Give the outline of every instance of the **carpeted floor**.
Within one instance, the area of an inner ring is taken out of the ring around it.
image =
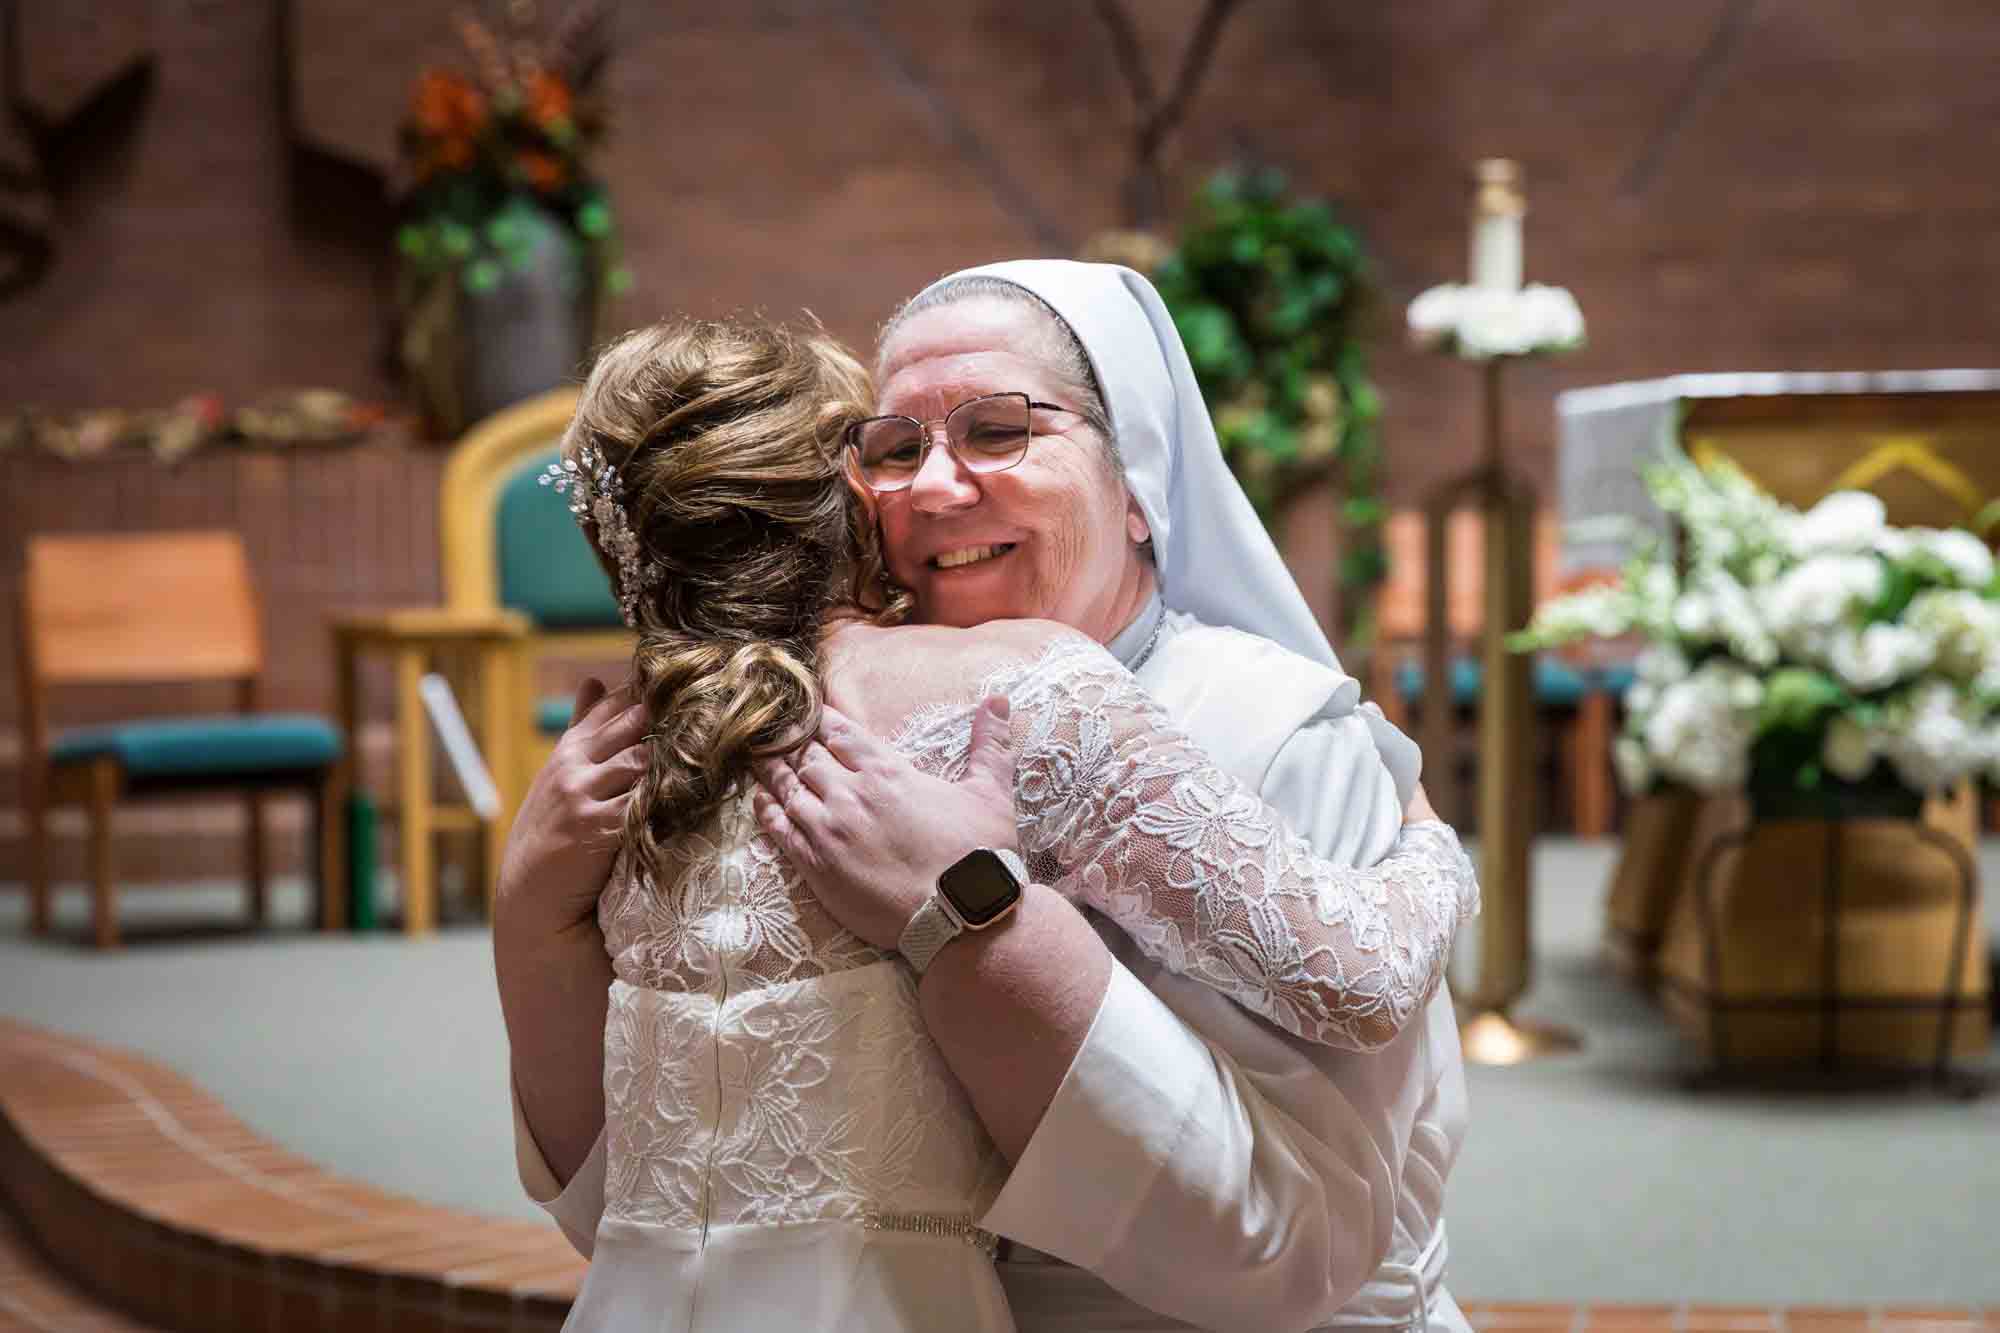
[[[1464,1301],[1588,1301],[1828,1304],[2000,1304],[2000,1092],[1970,1104],[1919,1093],[1781,1095],[1693,1090],[1691,1059],[1649,1006],[1597,966],[1596,947],[1612,845],[1547,840],[1537,854],[1536,981],[1522,1012],[1577,1028],[1587,1041],[1581,1054],[1505,1070],[1472,1069],[1473,1131],[1451,1185],[1452,1287]],[[240,931],[241,894],[226,887],[200,886],[126,894],[127,950],[105,957],[85,949],[83,893],[64,894],[55,938],[27,939],[22,894],[0,888],[0,1014],[140,1049],[197,1079],[255,1128],[341,1172],[473,1211],[537,1218],[515,1189],[503,1048],[486,933],[472,921],[414,945],[392,935],[323,938],[304,931],[305,895],[294,885],[274,893],[274,929],[259,935]],[[1988,841],[1983,858],[1988,885],[2000,871],[2000,841]]]

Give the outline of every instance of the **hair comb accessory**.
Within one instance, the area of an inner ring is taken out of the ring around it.
[[[600,544],[615,559],[618,569],[618,600],[623,620],[630,628],[637,628],[636,608],[641,597],[664,580],[665,570],[644,559],[638,537],[619,498],[624,486],[617,470],[588,445],[577,450],[577,457],[550,464],[538,481],[568,496],[569,511],[581,522],[587,520],[596,526]]]

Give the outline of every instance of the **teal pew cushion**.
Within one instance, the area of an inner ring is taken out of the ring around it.
[[[223,715],[107,724],[69,730],[54,737],[50,754],[56,764],[108,756],[115,757],[130,777],[183,778],[211,775],[263,774],[323,768],[339,757],[342,748],[338,730],[321,718],[302,715]]]
[[[1534,660],[1533,693],[1538,704],[1551,707],[1574,707],[1588,691],[1604,689],[1620,695],[1632,684],[1631,667],[1620,665],[1600,671],[1584,670],[1552,657],[1543,656]],[[1479,700],[1483,681],[1483,664],[1471,657],[1458,657],[1449,664],[1451,696],[1455,705],[1468,706]],[[1397,692],[1407,699],[1417,699],[1424,690],[1424,670],[1420,662],[1404,662],[1395,675]]]
[[[1636,681],[1636,668],[1630,661],[1611,664],[1603,668],[1599,674],[1598,687],[1621,699]]]
[[[541,627],[557,629],[619,628],[623,621],[608,578],[567,506],[569,497],[539,483],[540,476],[560,455],[554,446],[525,458],[501,485],[495,521],[500,602],[529,616]]]
[[[544,735],[561,735],[569,726],[574,700],[568,696],[553,695],[544,697],[537,703],[536,718],[538,730]]]

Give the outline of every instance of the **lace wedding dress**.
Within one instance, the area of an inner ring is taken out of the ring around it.
[[[614,965],[605,1048],[607,1185],[591,1270],[566,1328],[682,1331],[1012,1329],[991,1260],[994,1239],[975,1227],[1006,1169],[922,1025],[910,969],[840,929],[757,830],[744,799],[682,848],[680,878],[660,892],[621,872],[600,901],[600,920]],[[970,699],[1004,691],[1013,702],[1021,847],[1036,879],[1109,916],[1164,965],[1210,984],[1300,1037],[1359,1050],[1380,1046],[1420,1010],[1440,980],[1454,927],[1477,903],[1473,872],[1450,829],[1439,823],[1411,825],[1385,860],[1358,870],[1319,860],[1247,788],[1207,761],[1117,662],[1093,643],[1062,639],[1036,659],[995,672]],[[892,743],[924,770],[955,777],[969,748],[971,703],[922,711],[901,726]]]

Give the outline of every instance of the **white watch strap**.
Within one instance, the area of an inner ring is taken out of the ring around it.
[[[939,950],[962,932],[962,925],[946,904],[941,892],[934,890],[908,922],[898,942],[898,950],[919,975],[923,974]]]

